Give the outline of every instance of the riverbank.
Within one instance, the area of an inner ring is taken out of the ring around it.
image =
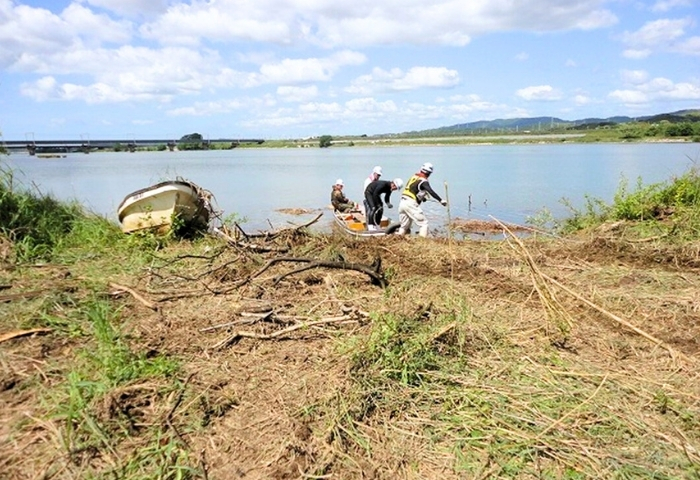
[[[0,468],[6,478],[256,478],[659,478],[694,478],[700,463],[700,342],[700,244],[618,222],[560,238],[538,236],[495,242],[389,237],[364,240],[332,235],[314,235],[292,227],[266,237],[202,238],[191,242],[147,236],[125,236],[106,221],[90,220],[75,222],[69,235],[54,248],[50,261],[22,261],[19,246],[6,237],[2,246],[2,344]]]

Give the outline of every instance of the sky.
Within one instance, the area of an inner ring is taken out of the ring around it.
[[[700,0],[242,0],[46,0],[26,1],[0,0],[0,140],[115,139],[176,139],[195,132],[208,139],[227,138],[281,139],[408,132],[483,120],[547,116],[571,120],[622,115],[634,117],[700,107]]]

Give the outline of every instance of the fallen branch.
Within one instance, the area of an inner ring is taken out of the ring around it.
[[[247,325],[259,322],[260,321],[264,321],[271,317],[274,312],[272,310],[266,313],[251,315],[252,318],[245,318],[233,321],[215,325],[209,327],[203,328],[198,331],[202,332],[207,332],[227,328],[234,326],[243,324]],[[244,313],[240,315],[245,316]]]
[[[354,317],[347,315],[339,317],[335,317],[297,324],[270,334],[262,334],[253,332],[243,331],[236,332],[225,339],[212,346],[212,348],[217,349],[223,348],[231,344],[236,342],[242,338],[251,338],[263,340],[269,340],[278,338],[300,329],[314,326],[351,320]]]
[[[274,264],[285,261],[288,262],[294,262],[307,263],[307,265],[277,276],[273,280],[273,284],[277,284],[283,279],[291,275],[315,268],[328,268],[350,270],[358,271],[367,275],[372,279],[372,284],[385,288],[389,284],[381,271],[381,259],[377,259],[374,264],[370,266],[363,264],[354,263],[342,261],[340,262],[319,260],[306,258],[290,257],[280,257],[282,258],[272,259],[265,267],[265,269]]]
[[[48,328],[33,328],[35,329],[23,330],[15,331],[6,333],[0,336],[0,343],[16,338],[36,334],[50,333],[52,330]]]
[[[129,293],[136,299],[144,305],[149,308],[157,312],[159,308],[155,302],[148,300],[134,290],[128,287],[114,283],[110,283],[110,286],[115,289],[125,291]]]
[[[245,233],[239,225],[236,225],[243,235],[249,238],[264,238],[270,240],[275,238],[286,232],[292,231],[297,231],[301,229],[305,228],[315,223],[323,216],[323,212],[320,212],[315,218],[304,224],[292,227],[284,228],[276,231],[270,232],[265,232],[257,234],[249,234]]]
[[[286,247],[273,247],[251,243],[239,241],[219,229],[215,229],[214,232],[218,235],[224,238],[229,244],[245,249],[260,253],[265,252],[274,252],[285,253],[290,249]]]

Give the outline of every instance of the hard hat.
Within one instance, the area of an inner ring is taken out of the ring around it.
[[[339,179],[336,180],[335,185],[342,186],[344,186],[344,184],[343,180],[339,178]]]
[[[375,166],[372,171],[375,174],[379,176],[383,175],[382,174],[382,168],[379,166]]]
[[[402,179],[400,178],[395,178],[392,183],[394,183],[396,187],[397,190],[400,190],[403,186],[404,184]]]
[[[433,167],[432,163],[428,162],[427,162],[422,165],[420,170],[424,173],[429,174],[433,173]]]

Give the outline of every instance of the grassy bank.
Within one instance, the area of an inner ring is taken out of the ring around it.
[[[193,478],[212,479],[247,478],[552,478],[697,478],[700,473],[700,384],[698,362],[700,323],[700,244],[698,240],[698,173],[692,172],[659,185],[621,186],[612,206],[592,199],[549,235],[495,242],[391,237],[366,241],[287,228],[267,237],[201,238],[188,241],[147,235],[126,236],[106,220],[18,188],[7,174],[0,188],[1,225],[0,358],[1,370],[0,478]],[[376,287],[368,271],[385,278],[388,288]]]

